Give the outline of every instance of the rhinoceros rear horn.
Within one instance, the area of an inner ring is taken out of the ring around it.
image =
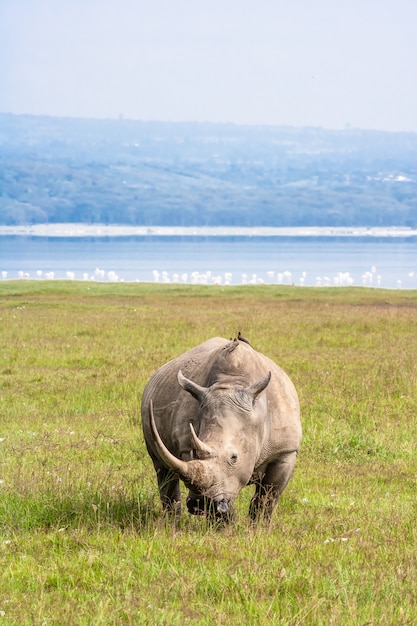
[[[271,377],[271,372],[269,372],[265,377],[254,383],[249,387],[245,390],[252,396],[253,401],[256,401],[255,400],[260,393],[267,387],[270,381]]]
[[[199,439],[191,422],[190,424],[191,436],[194,447],[202,456],[199,458],[208,458],[214,455],[214,452],[211,447],[206,444],[206,443]]]
[[[188,379],[183,375],[181,370],[179,370],[177,377],[180,385],[183,389],[187,391],[196,399],[200,402],[203,400],[207,392],[207,388],[203,387],[192,381]]]

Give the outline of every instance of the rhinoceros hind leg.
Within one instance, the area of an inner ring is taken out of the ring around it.
[[[250,504],[249,510],[249,514],[252,520],[257,521],[262,515],[266,521],[269,522],[274,508],[279,498],[289,481],[293,473],[297,455],[295,451],[285,455],[278,460],[268,465],[267,469],[260,482],[256,483],[255,492]]]
[[[158,468],[156,471],[161,502],[164,513],[173,513],[178,516],[181,512],[181,495],[178,475],[167,468]]]

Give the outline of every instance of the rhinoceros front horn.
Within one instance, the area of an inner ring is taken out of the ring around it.
[[[155,444],[161,459],[170,469],[174,471],[187,483],[198,486],[201,490],[205,488],[210,484],[207,474],[206,469],[201,461],[197,460],[186,462],[179,459],[169,451],[163,442],[156,427],[153,408],[153,402],[151,398],[150,403],[150,420]]]

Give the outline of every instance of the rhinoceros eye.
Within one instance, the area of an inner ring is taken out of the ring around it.
[[[236,464],[238,460],[238,456],[236,452],[235,452],[230,455],[230,464],[234,465],[235,464]]]

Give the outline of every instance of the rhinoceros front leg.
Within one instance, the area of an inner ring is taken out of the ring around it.
[[[161,467],[156,469],[158,485],[163,511],[166,513],[173,513],[178,516],[181,512],[181,495],[178,475],[171,470]]]
[[[255,493],[251,501],[249,509],[249,514],[252,520],[257,521],[262,515],[268,523],[278,499],[284,490],[290,479],[293,473],[297,456],[297,452],[295,451],[282,456],[279,460],[268,465],[264,474],[260,481],[256,483]]]

